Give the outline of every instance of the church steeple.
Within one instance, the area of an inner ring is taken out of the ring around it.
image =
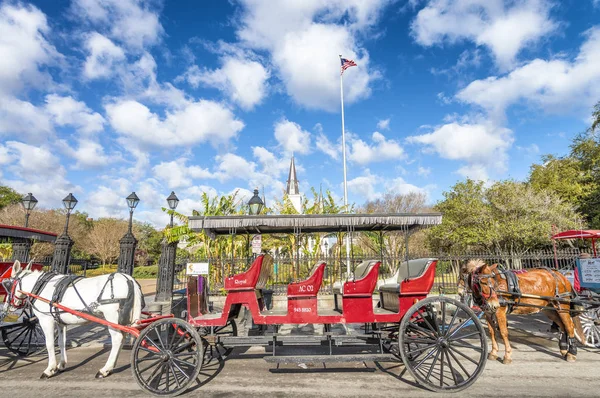
[[[297,195],[299,194],[299,190],[294,159],[294,156],[292,156],[290,165],[289,174],[287,182],[287,187],[286,191],[287,195]]]

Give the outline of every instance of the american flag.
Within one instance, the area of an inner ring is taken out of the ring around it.
[[[345,70],[353,66],[357,66],[357,64],[352,60],[341,58],[341,74],[343,74]]]

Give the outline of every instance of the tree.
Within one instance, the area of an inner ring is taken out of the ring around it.
[[[552,155],[544,155],[542,158],[542,164],[536,164],[532,165],[528,180],[531,187],[537,191],[541,191],[548,190],[557,194],[562,199],[580,208],[583,199],[587,197],[593,188],[590,182],[581,166],[581,162],[577,159],[571,156],[559,158]]]
[[[113,263],[118,259],[120,249],[119,240],[126,232],[128,228],[128,224],[126,221],[112,218],[101,218],[94,222],[93,226],[86,239],[84,248],[89,253],[99,258],[102,262],[103,267],[109,263]]]
[[[154,264],[157,263],[161,252],[161,241],[163,237],[163,234],[155,229],[153,225],[146,223],[134,222],[133,228],[133,232],[138,242],[136,253],[136,263],[139,265],[144,265],[150,262]]]
[[[599,126],[600,128],[600,101],[599,101],[595,104],[594,109],[592,115],[592,124],[590,128],[590,129],[593,133]]]
[[[0,185],[0,209],[13,204],[17,204],[21,202],[22,196],[17,192],[13,189],[7,186]]]
[[[469,250],[482,250],[511,255],[520,254],[534,248],[549,245],[553,226],[563,230],[577,227],[581,222],[580,216],[570,204],[561,200],[556,194],[548,191],[537,191],[528,184],[510,180],[497,182],[488,188],[481,182],[467,181],[456,184],[450,191],[444,193],[444,199],[434,207],[443,214],[443,223],[428,230],[428,241],[433,249],[460,253]]]
[[[361,232],[358,237],[359,244],[365,250],[378,255],[381,249],[385,258],[393,260],[387,265],[389,274],[394,274],[401,260],[403,260],[406,252],[406,232]],[[423,192],[411,192],[407,194],[400,194],[389,192],[379,199],[365,203],[360,210],[361,213],[420,213],[430,211],[430,207],[426,205],[427,197]],[[424,231],[413,234],[409,239],[409,252],[423,252],[425,248],[424,237]]]

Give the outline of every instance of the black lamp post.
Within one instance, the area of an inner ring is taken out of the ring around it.
[[[52,264],[52,271],[61,274],[68,274],[68,267],[70,259],[71,249],[74,243],[68,234],[68,226],[71,212],[75,207],[78,202],[71,192],[63,200],[63,205],[67,211],[65,225],[63,233],[58,237],[55,243],[55,249]]]
[[[134,210],[140,201],[135,192],[132,192],[126,199],[129,209],[129,217],[128,232],[120,239],[120,255],[118,261],[118,271],[130,275],[134,274],[133,273],[135,258],[135,252],[137,244],[137,240],[132,232],[132,219]]]
[[[24,239],[14,238],[12,244],[12,259],[16,260],[27,263],[29,259],[29,255],[32,243],[31,239]],[[33,193],[29,193],[23,197],[21,203],[25,211],[25,222],[24,226],[28,228],[30,214],[37,204],[38,200],[31,194]]]
[[[254,193],[253,197],[251,197],[248,203],[249,210],[249,214],[252,215],[259,215],[264,207],[264,204],[262,200],[259,196],[259,192],[258,189],[254,189]]]
[[[329,253],[328,245],[329,247],[329,245],[327,240],[325,240],[324,244],[325,252],[325,256],[328,257]]]
[[[157,291],[155,299],[156,303],[161,303],[163,313],[170,313],[170,304],[172,299],[172,295],[175,273],[175,268],[176,252],[178,241],[169,242],[163,238],[161,254],[159,260],[159,276],[157,284]],[[167,198],[168,207],[172,210],[175,210],[179,202],[179,200],[173,191]],[[173,212],[170,213],[170,227],[173,228]]]
[[[26,213],[25,220],[25,227],[28,227],[30,214],[32,210],[37,206],[38,200],[31,194],[33,193],[29,193],[24,197],[23,198],[21,203]]]

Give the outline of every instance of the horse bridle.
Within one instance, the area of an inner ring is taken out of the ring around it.
[[[22,278],[20,278],[21,270],[13,277],[2,280],[2,284],[7,292],[8,296],[6,301],[8,305],[16,309],[21,309],[26,305],[27,301],[27,297],[20,298],[16,296],[17,289],[20,290],[22,289]]]
[[[487,305],[487,302],[491,299],[498,299],[498,296],[496,292],[497,288],[497,284],[495,278],[496,274],[493,270],[491,274],[481,274],[477,270],[468,275],[469,280],[469,285],[474,294],[481,298],[483,305]],[[489,293],[485,294],[482,288],[481,290],[481,284],[483,279],[487,280],[487,286],[489,290]]]

